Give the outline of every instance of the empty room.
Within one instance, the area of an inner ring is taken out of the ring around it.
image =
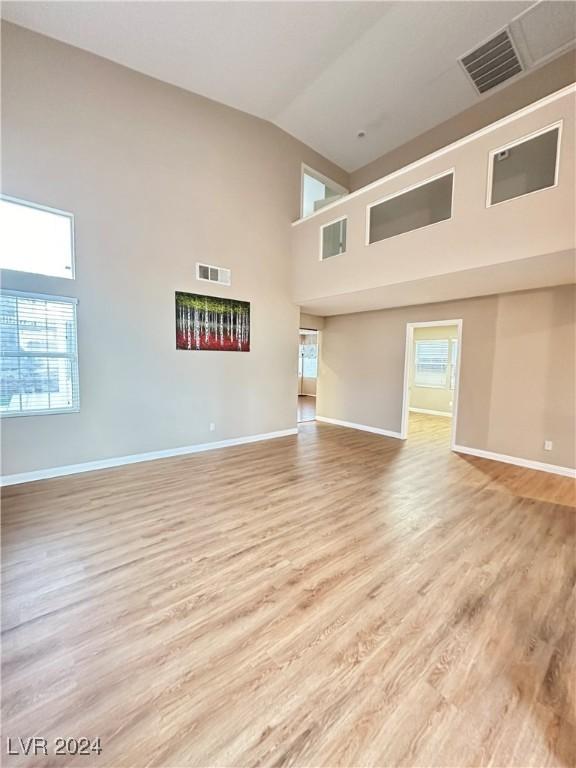
[[[83,766],[106,768],[336,768],[575,768],[576,758],[576,3],[561,0],[407,1],[10,1],[1,4],[0,336],[2,765],[12,768]]]

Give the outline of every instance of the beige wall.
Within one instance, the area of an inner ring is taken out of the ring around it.
[[[494,293],[537,286],[524,283],[526,273],[520,262],[574,249],[576,244],[575,121],[576,94],[572,91],[488,131],[382,183],[341,201],[332,208],[301,221],[293,227],[294,298],[305,311],[332,314],[328,306],[336,295],[343,298],[336,311],[345,311],[347,294],[357,294],[357,308],[362,309],[363,292],[369,297],[372,290],[392,286],[405,297],[401,304],[416,304],[407,289],[412,285],[416,294],[418,282],[434,278],[429,297],[459,298],[463,295],[475,296],[475,270],[492,269],[492,279],[487,282]],[[493,206],[486,207],[488,160],[491,151],[561,121],[563,125],[557,185]],[[454,168],[454,199],[451,219],[375,243],[366,245],[367,207],[388,196],[396,194]],[[344,215],[348,216],[346,253],[321,261],[318,256],[321,226]],[[540,271],[540,285],[559,285],[574,275],[572,257],[569,270],[563,267],[552,283],[548,267]],[[506,276],[497,268],[513,262],[519,265]]]
[[[311,396],[316,396],[317,388],[317,379],[307,378],[300,379],[301,380],[298,394],[302,395]]]
[[[350,174],[350,190],[353,191],[386,175],[503,117],[575,81],[576,77],[576,51],[569,51],[558,58],[490,96],[478,101],[474,106],[378,158]]]
[[[324,326],[324,318],[322,317],[301,312],[300,315],[300,328],[302,329],[321,330]]]
[[[414,385],[415,357],[416,348],[414,344],[413,354],[410,367],[410,391],[409,404],[411,408],[437,411],[449,414],[452,412],[454,392],[448,387],[423,387]],[[458,335],[457,326],[439,326],[433,327],[414,328],[413,336],[414,342],[421,340],[456,339]]]
[[[464,446],[567,467],[575,467],[575,286],[563,287],[422,306],[337,316],[327,318],[322,340],[318,397],[319,415],[393,431],[400,432],[407,322],[463,319],[460,388],[456,443]],[[543,441],[548,439],[554,442],[553,451],[543,451]]]
[[[271,124],[186,92],[64,44],[8,24],[2,24],[2,180],[4,193],[74,212],[76,219],[76,281],[3,273],[3,287],[78,297],[81,413],[7,418],[2,425],[3,471],[4,475],[280,430],[295,426],[295,406],[298,312],[289,295],[290,222],[299,216],[301,161],[346,185],[348,175]],[[251,351],[247,353],[192,352],[175,350],[174,294],[176,290],[222,295],[250,301],[252,316]],[[232,288],[214,287],[195,281],[196,260],[232,268]]]

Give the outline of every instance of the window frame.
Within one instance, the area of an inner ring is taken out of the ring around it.
[[[347,253],[348,235],[348,215],[343,215],[320,226],[319,239],[319,260],[323,262],[339,256],[343,256]],[[342,221],[346,221],[346,243],[345,250],[331,256],[324,257],[323,252],[323,233],[324,229]]]
[[[2,193],[0,193],[0,200],[5,200],[15,204],[53,214],[67,217],[70,221],[70,236],[71,256],[70,275],[59,275],[47,274],[43,272],[34,272],[30,270],[21,269],[14,269],[7,267],[0,267],[0,271],[7,271],[22,274],[32,275],[52,279],[75,280],[76,276],[75,218],[72,212],[45,205]]]
[[[486,193],[486,209],[492,208],[507,203],[532,195],[550,190],[556,188],[559,183],[560,157],[561,153],[563,124],[565,120],[561,119],[555,122],[535,131],[525,135],[489,151],[488,158],[488,167]],[[491,202],[492,194],[494,158],[499,152],[511,149],[556,129],[558,129],[554,175],[554,184],[513,197],[493,203]]]
[[[72,367],[72,375],[76,377],[77,395],[75,406],[70,408],[49,408],[21,411],[0,411],[0,419],[33,416],[58,415],[76,413],[80,412],[80,385],[78,343],[78,315],[77,311],[78,299],[74,297],[70,297],[6,289],[0,289],[0,296],[13,296],[17,298],[66,303],[72,306],[73,318],[75,328],[74,353],[70,355],[46,352],[35,355],[28,354],[24,355],[14,355],[14,357],[32,357],[62,359],[70,359]]]
[[[454,166],[435,175],[403,188],[398,191],[385,196],[367,204],[365,211],[365,246],[369,247],[378,245],[382,243],[436,226],[447,223],[453,220],[454,216],[455,187],[456,183],[456,170]],[[452,176],[452,186],[450,208],[450,217],[419,227],[402,232],[387,238],[370,242],[370,223],[371,209],[383,203],[450,175]]]
[[[306,215],[304,213],[304,176],[307,175],[313,178],[327,186],[329,186],[339,192],[344,196],[350,194],[350,191],[343,186],[324,174],[301,162],[300,204],[300,219],[307,219],[313,215],[318,213],[325,208],[314,211]],[[329,203],[325,206],[326,210],[329,206],[341,201],[341,198],[337,198],[333,203]]]

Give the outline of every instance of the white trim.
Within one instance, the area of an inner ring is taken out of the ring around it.
[[[323,210],[334,205],[337,201],[327,205],[305,216],[303,211],[304,201],[304,175],[307,175],[319,181],[325,185],[339,192],[344,196],[348,196],[350,194],[348,189],[327,176],[319,172],[310,166],[302,162],[301,165],[301,188],[300,201],[301,199],[300,212],[301,220],[307,219]]]
[[[477,139],[528,115],[556,101],[576,92],[576,84],[571,84],[523,108],[492,123],[405,166],[358,189],[305,217],[292,222],[292,226],[297,226],[330,209],[347,202],[391,180],[420,167],[436,159]]]
[[[559,178],[560,157],[561,151],[561,140],[564,121],[562,119],[554,123],[492,150],[490,150],[488,158],[488,167],[486,197],[486,208],[494,207],[502,204],[557,187]],[[551,132],[558,129],[555,164],[554,181],[552,185],[544,187],[494,203],[491,203],[494,161],[494,156],[500,152],[507,150],[525,143],[541,135]]]
[[[316,421],[318,421],[334,425],[368,432],[396,439],[402,439],[401,434],[397,432],[355,423],[321,416],[316,416]]]
[[[208,443],[163,450],[152,452],[113,458],[65,466],[44,469],[30,472],[8,475],[0,477],[0,486],[12,485],[98,470],[116,467],[159,459],[163,459],[256,442],[298,434],[297,427],[289,429]]]
[[[75,263],[76,259],[75,248],[75,224],[74,213],[37,203],[2,193],[0,193],[0,200],[5,200],[12,203],[54,214],[70,218],[70,228],[71,262],[69,275],[55,275],[51,274],[34,272],[30,270],[16,270],[3,267],[3,270],[20,272],[25,274],[38,275],[46,277],[61,279],[70,279],[74,280],[76,277],[76,268]]]
[[[31,292],[0,288],[0,294],[32,299],[56,301],[78,305],[78,298],[61,296],[49,294]]]
[[[446,417],[452,417],[452,413],[444,411],[428,409],[413,407],[409,407],[409,411],[412,412],[424,414],[431,415]]]
[[[451,449],[455,452],[474,456],[485,459],[518,466],[525,468],[564,476],[572,478],[576,478],[576,469],[546,463],[492,452],[459,445],[454,445]]]
[[[18,418],[32,416],[61,415],[79,413],[80,409],[79,404],[78,407],[68,408],[35,410],[17,411],[12,411],[0,412],[0,422],[5,419],[10,418]]]
[[[406,439],[408,435],[409,397],[409,380],[410,366],[414,352],[414,329],[421,327],[457,326],[457,333],[458,351],[456,365],[455,385],[454,389],[450,445],[450,449],[454,450],[456,439],[460,374],[462,350],[462,337],[463,319],[454,319],[450,320],[442,320],[418,322],[407,322],[406,327],[406,338],[404,370],[401,439]]]
[[[415,183],[409,186],[371,202],[366,205],[365,220],[365,246],[374,245],[383,241],[381,240],[370,242],[370,214],[372,208],[390,200],[408,193],[447,176],[452,176],[451,202],[450,216],[446,219],[443,219],[396,234],[384,239],[388,240],[403,235],[448,221],[452,220],[454,211],[455,168],[453,167],[433,176]]]
[[[319,235],[319,260],[322,262],[329,259],[346,254],[346,248],[344,251],[325,257],[323,255],[323,233],[324,229],[334,224],[338,223],[342,221],[348,221],[348,215],[343,215],[324,224],[320,226]],[[347,248],[348,230],[348,225],[347,223],[346,232],[346,246]]]

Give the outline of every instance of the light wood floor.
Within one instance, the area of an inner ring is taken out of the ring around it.
[[[101,737],[104,752],[98,757],[4,757],[4,766],[235,766],[519,766],[573,766],[576,758],[575,595],[576,591],[574,481],[450,453],[438,418],[418,417],[407,443],[323,424],[304,424],[300,436],[8,488],[3,493],[3,753],[6,736]]]
[[[313,421],[316,417],[316,398],[311,396],[299,395],[298,397],[297,416],[297,420],[299,423],[307,421]]]

